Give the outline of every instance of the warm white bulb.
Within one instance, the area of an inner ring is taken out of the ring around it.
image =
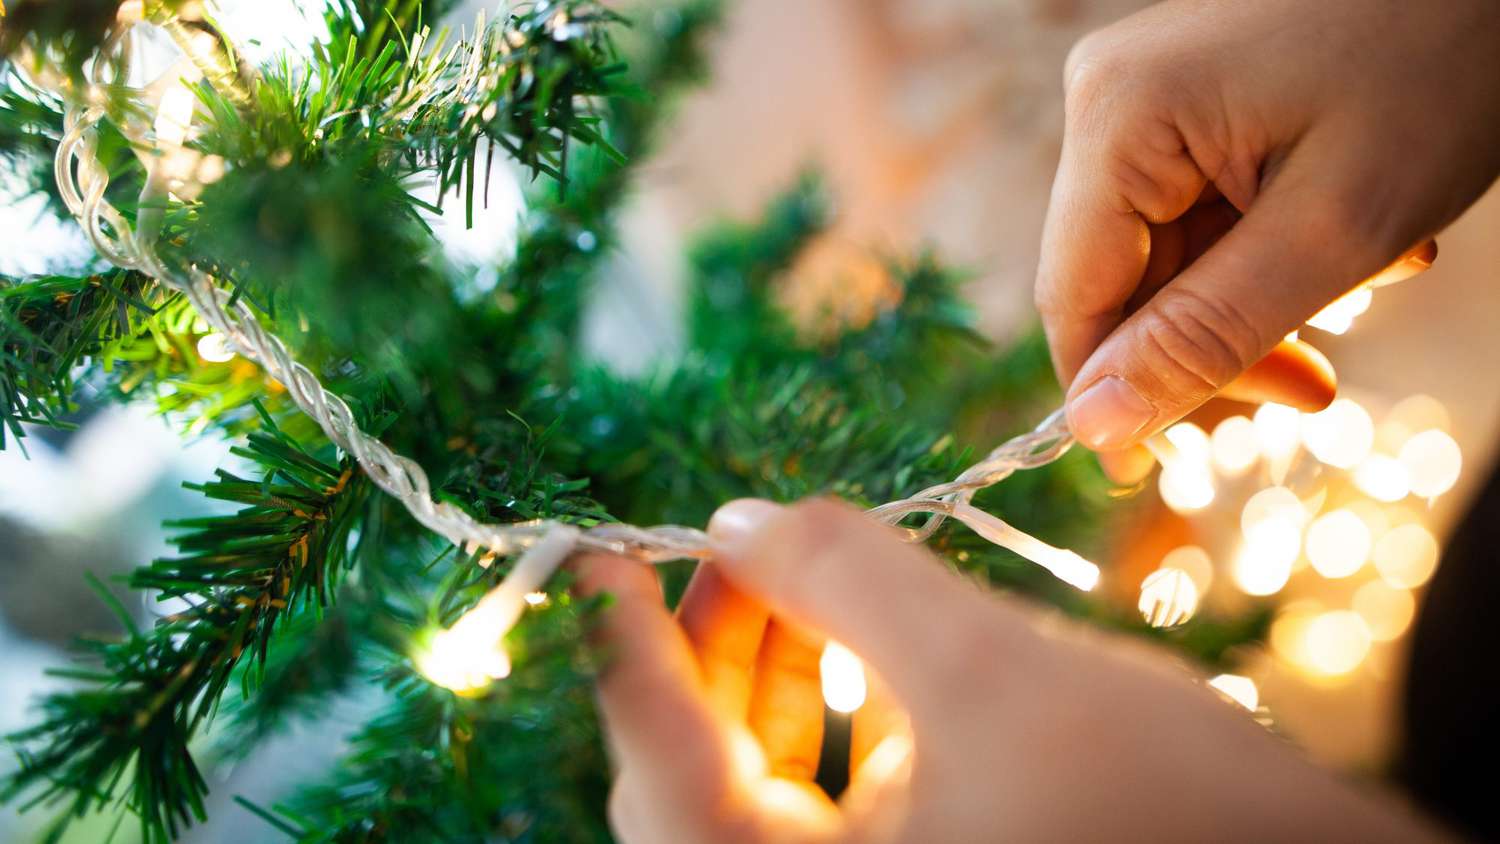
[[[1291,523],[1300,528],[1307,520],[1307,510],[1299,497],[1286,486],[1272,486],[1259,491],[1248,499],[1241,513],[1241,529],[1248,536],[1257,524],[1272,519],[1281,519]]]
[[[1295,453],[1300,441],[1300,414],[1295,408],[1275,403],[1266,403],[1261,406],[1254,415],[1253,422],[1262,453],[1270,459],[1283,459]]]
[[[1387,455],[1373,454],[1360,463],[1353,474],[1356,487],[1375,500],[1390,503],[1398,501],[1410,494],[1410,480],[1408,471],[1402,462]]]
[[[1175,512],[1182,514],[1194,513],[1205,508],[1213,502],[1215,495],[1213,480],[1206,467],[1184,461],[1174,461],[1164,464],[1158,478],[1158,490],[1165,504]]]
[[[1221,674],[1214,677],[1209,681],[1208,685],[1238,704],[1253,712],[1258,708],[1259,703],[1258,690],[1254,682],[1251,678],[1239,675],[1229,674]]]
[[[1138,604],[1138,608],[1146,622],[1153,627],[1164,628],[1177,626],[1191,619],[1199,605],[1199,594],[1192,577],[1184,570],[1173,568],[1161,568],[1149,574],[1142,582]]]
[[[1352,469],[1369,455],[1374,445],[1375,431],[1373,421],[1367,411],[1357,403],[1347,399],[1338,399],[1323,411],[1302,416],[1302,440],[1312,454],[1323,463],[1342,469]]]
[[[1256,523],[1246,534],[1244,543],[1234,561],[1233,574],[1237,586],[1249,596],[1266,596],[1274,594],[1284,587],[1290,578],[1294,564],[1300,552],[1301,532],[1299,525],[1285,518],[1271,518]]]
[[[1233,416],[1224,420],[1216,426],[1211,437],[1211,448],[1214,465],[1224,476],[1233,477],[1240,475],[1253,466],[1260,456],[1260,446],[1255,425],[1249,418],[1242,416]]]
[[[1405,524],[1394,528],[1383,535],[1374,547],[1373,558],[1376,569],[1387,583],[1398,588],[1411,589],[1422,585],[1432,576],[1439,562],[1439,547],[1437,541],[1427,529],[1418,524]]]
[[[548,597],[547,593],[540,591],[534,591],[526,594],[524,597],[525,602],[532,607],[538,607],[543,605],[548,602]]]
[[[1351,576],[1362,568],[1372,551],[1373,538],[1369,527],[1357,514],[1347,509],[1338,509],[1322,515],[1309,526],[1306,538],[1306,552],[1313,568],[1325,578],[1336,579]]]
[[[1462,467],[1462,456],[1459,446],[1453,438],[1441,430],[1430,429],[1412,436],[1402,447],[1398,459],[1405,468],[1409,478],[1411,492],[1423,498],[1434,498],[1450,490],[1457,483]]]
[[[864,704],[867,694],[867,683],[861,662],[850,650],[830,639],[826,644],[819,662],[822,688],[825,703],[832,710],[842,713],[853,713]]]
[[[414,663],[418,671],[435,684],[460,694],[473,694],[511,673],[511,663],[499,640],[499,629],[480,613],[471,613],[460,620],[453,628],[434,632],[426,646],[414,655]]]
[[[212,332],[201,337],[197,342],[196,347],[199,357],[206,362],[215,363],[222,363],[230,361],[235,357],[235,353],[229,346],[227,339],[222,333]]]

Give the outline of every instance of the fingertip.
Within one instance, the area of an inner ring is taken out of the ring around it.
[[[606,593],[621,596],[641,595],[659,598],[661,593],[659,582],[649,567],[636,560],[613,554],[592,552],[578,555],[568,563],[576,577],[574,592],[583,597],[592,597]]]
[[[1135,446],[1121,451],[1102,452],[1097,455],[1101,467],[1110,481],[1119,486],[1129,487],[1139,483],[1147,477],[1155,466],[1155,459],[1149,450],[1142,446]]]
[[[784,509],[770,500],[751,498],[744,498],[730,501],[719,508],[710,519],[708,530],[711,539],[720,546],[731,551],[740,547],[759,531],[765,524]]]
[[[1274,402],[1290,406],[1304,412],[1316,412],[1329,406],[1337,396],[1337,376],[1331,362],[1319,351],[1308,343],[1298,340],[1286,340],[1279,344],[1268,354],[1224,388],[1221,394],[1225,398],[1254,403]]]

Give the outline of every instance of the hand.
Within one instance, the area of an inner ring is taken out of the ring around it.
[[[1313,840],[1412,841],[1436,838],[1434,829],[1304,763],[1292,750],[1150,647],[1082,631],[1029,607],[986,592],[846,505],[817,499],[785,509],[762,501],[736,501],[719,510],[710,529],[722,554],[699,569],[674,621],[649,568],[625,559],[594,555],[580,561],[582,589],[615,594],[602,631],[610,660],[599,680],[601,708],[618,775],[611,800],[611,823],[626,844],[669,842],[908,842],[1138,840]],[[852,786],[837,806],[810,784],[817,763],[823,712],[816,667],[821,635],[831,636],[862,656],[875,680],[871,699],[855,714]]]
[[[1458,0],[1433,4],[1378,0],[1169,0],[1088,37],[1070,55],[1066,76],[1065,138],[1044,232],[1036,295],[1060,379],[1068,388],[1069,423],[1084,445],[1108,452],[1136,444],[1231,384],[1275,348],[1275,354],[1239,382],[1255,396],[1314,410],[1332,399],[1332,378],[1318,378],[1321,359],[1306,346],[1278,345],[1284,336],[1363,279],[1400,280],[1424,269],[1436,254],[1429,238],[1475,201],[1500,173],[1500,10],[1492,0]]]

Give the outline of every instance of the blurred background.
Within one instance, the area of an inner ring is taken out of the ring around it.
[[[1061,138],[1061,70],[1068,48],[1080,36],[1148,4],[1130,0],[740,0],[714,52],[711,83],[691,96],[644,178],[623,226],[627,241],[593,306],[591,341],[600,358],[625,369],[641,368],[675,348],[683,244],[709,218],[754,215],[807,165],[820,166],[839,205],[840,223],[789,281],[789,296],[831,294],[857,303],[881,295],[876,254],[909,254],[933,244],[946,261],[972,271],[969,293],[988,335],[1005,343],[1034,324],[1030,292],[1044,210]],[[1222,683],[1321,761],[1349,771],[1380,775],[1396,753],[1409,633],[1442,544],[1490,474],[1500,436],[1500,379],[1474,377],[1499,354],[1500,192],[1493,191],[1442,237],[1436,267],[1419,279],[1355,298],[1301,333],[1334,360],[1346,405],[1313,419],[1232,407],[1179,432],[1173,441],[1214,488],[1207,502],[1197,487],[1139,489],[1105,568],[1106,589],[1134,603],[1160,566],[1192,580],[1192,607],[1174,590],[1172,611],[1275,593],[1283,602],[1266,646],[1240,655],[1235,677]],[[178,490],[182,480],[202,480],[228,459],[228,443],[207,439],[187,444],[145,405],[80,413],[75,433],[39,432],[0,453],[0,733],[26,725],[26,702],[51,684],[42,669],[63,664],[72,637],[113,630],[116,622],[82,577],[86,571],[108,578],[167,551],[159,521],[184,514],[201,499]],[[6,200],[0,176],[0,273],[41,272],[53,261],[88,254],[81,238],[33,204]],[[224,0],[225,28],[266,52],[303,46],[318,30],[294,0]],[[451,249],[480,257],[502,255],[512,242],[521,189],[498,185],[475,231],[446,227]],[[337,733],[313,731],[287,738],[229,772],[231,778],[285,776],[287,763],[315,766],[338,751]],[[217,822],[194,830],[188,841],[256,840],[260,833],[231,828],[236,814],[210,812]],[[40,819],[0,815],[0,839],[30,828]],[[1295,532],[1289,555],[1263,526],[1268,520]],[[492,3],[475,3],[453,14],[456,25]],[[1288,516],[1281,492],[1288,489],[1301,508]],[[166,611],[134,597],[133,612]]]

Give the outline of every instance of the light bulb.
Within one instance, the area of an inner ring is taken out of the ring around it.
[[[1242,416],[1233,416],[1224,420],[1216,426],[1211,437],[1211,447],[1214,466],[1227,477],[1237,477],[1253,466],[1260,456],[1260,447],[1254,423],[1249,418]]]
[[[1360,463],[1354,473],[1355,486],[1367,495],[1378,501],[1392,503],[1406,497],[1410,492],[1410,478],[1405,465],[1395,458],[1381,454],[1373,454]]]
[[[1199,601],[1198,590],[1191,576],[1184,570],[1173,568],[1161,568],[1147,575],[1142,583],[1138,603],[1138,608],[1146,622],[1152,627],[1165,628],[1177,626],[1189,620],[1195,614]]]
[[[232,360],[235,356],[235,352],[231,349],[225,336],[217,332],[211,332],[201,337],[197,342],[196,347],[199,357],[209,363],[223,363]]]
[[[525,602],[532,607],[538,607],[547,603],[548,599],[547,593],[540,591],[534,591],[526,594],[524,597]]]
[[[1343,469],[1353,468],[1369,455],[1374,443],[1375,431],[1372,419],[1362,406],[1348,399],[1338,399],[1323,411],[1302,416],[1302,441],[1317,459],[1328,465]]]
[[[1258,690],[1253,680],[1248,677],[1226,673],[1215,676],[1207,684],[1234,702],[1253,712],[1259,707]]]
[[[1261,406],[1254,415],[1253,422],[1262,454],[1271,459],[1283,459],[1291,456],[1297,450],[1300,440],[1300,414],[1295,408],[1275,403],[1266,403]]]
[[[425,646],[414,653],[414,663],[418,671],[433,683],[462,695],[474,694],[510,673],[511,663],[500,642],[503,631],[486,613],[472,611],[450,629],[434,631]]]
[[[162,148],[171,149],[181,147],[186,140],[192,121],[197,99],[195,93],[183,83],[169,85],[163,92],[153,126],[159,144]]]
[[[1297,523],[1279,517],[1266,519],[1255,524],[1246,534],[1244,543],[1234,561],[1233,574],[1236,583],[1244,593],[1254,596],[1268,596],[1281,590],[1289,579],[1301,545],[1301,531]]]
[[[822,689],[825,702],[830,709],[842,713],[853,713],[864,704],[867,694],[867,683],[861,662],[850,650],[830,639],[826,644],[819,662]]]
[[[1325,578],[1334,579],[1347,577],[1359,571],[1370,555],[1373,543],[1370,529],[1358,515],[1347,509],[1338,509],[1322,515],[1309,526],[1306,538],[1306,551],[1313,568]]]
[[[1182,514],[1197,512],[1209,506],[1215,498],[1215,491],[1211,475],[1203,468],[1180,462],[1172,462],[1163,465],[1158,480],[1158,490],[1164,503],[1175,512]]]
[[[1462,465],[1462,455],[1459,447],[1452,437],[1440,430],[1430,429],[1412,436],[1402,447],[1398,459],[1405,468],[1409,478],[1411,492],[1423,498],[1434,498],[1452,489],[1459,477]]]

